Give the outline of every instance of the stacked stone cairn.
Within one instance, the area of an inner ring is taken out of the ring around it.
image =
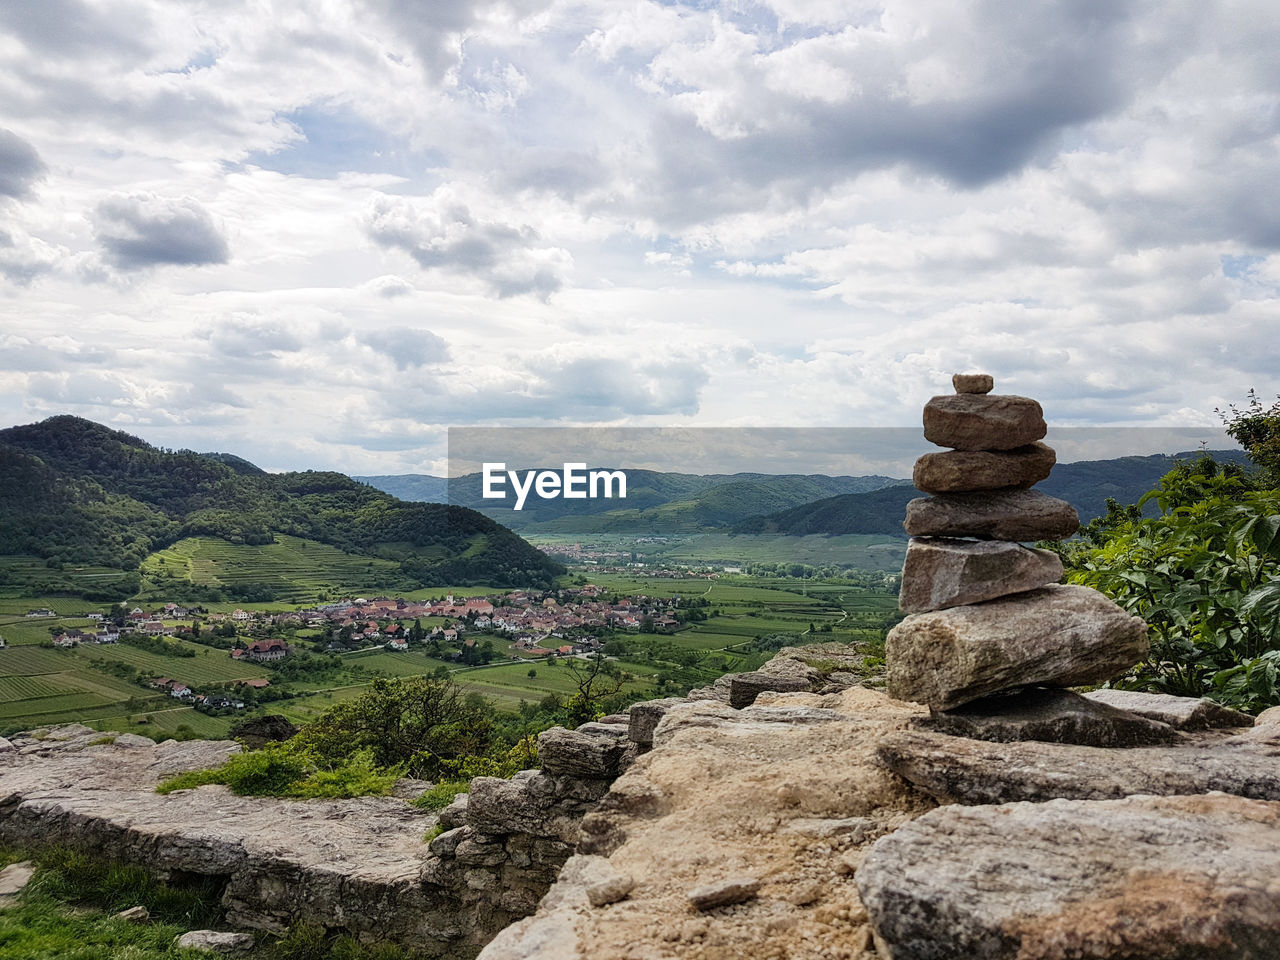
[[[925,439],[950,450],[923,455],[914,466],[914,486],[931,495],[909,503],[904,526],[911,537],[902,574],[900,608],[910,614],[887,635],[886,652],[888,692],[895,698],[928,704],[935,720],[975,711],[997,714],[1026,708],[1026,696],[1058,698],[1057,688],[1107,682],[1147,655],[1146,625],[1091,588],[1058,584],[1064,570],[1057,554],[1022,545],[1030,541],[1065,538],[1078,531],[1078,513],[1067,503],[1030,489],[1049,475],[1057,457],[1042,441],[1047,429],[1040,404],[1026,397],[994,394],[991,376],[959,374],[952,378],[956,394],[933,397],[923,409]],[[1012,691],[1024,700],[1007,699]]]

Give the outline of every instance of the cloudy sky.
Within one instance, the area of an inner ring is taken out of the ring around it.
[[[1005,0],[751,0],[675,3],[640,0],[4,0],[0,5],[0,426],[70,411],[171,446],[231,450],[270,468],[333,468],[359,474],[442,470],[449,425],[897,426],[918,423],[919,406],[958,370],[988,370],[1001,390],[1038,397],[1054,425],[1212,426],[1215,407],[1280,390],[1280,8],[1271,0]]]

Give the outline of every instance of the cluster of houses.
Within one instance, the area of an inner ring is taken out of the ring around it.
[[[228,709],[241,710],[247,706],[243,700],[226,694],[198,694],[187,685],[171,678],[157,678],[149,682],[150,687],[167,692],[170,697],[193,706],[215,709]],[[256,678],[239,681],[239,685],[260,689],[269,685],[269,680]]]

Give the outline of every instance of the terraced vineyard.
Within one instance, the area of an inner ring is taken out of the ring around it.
[[[397,561],[351,555],[327,544],[280,535],[275,543],[257,546],[239,545],[212,538],[187,538],[147,557],[142,566],[145,596],[166,597],[166,588],[178,580],[200,585],[243,589],[259,587],[267,588],[278,602],[301,602],[322,595],[337,595],[347,591],[405,592],[415,585],[403,578]]]

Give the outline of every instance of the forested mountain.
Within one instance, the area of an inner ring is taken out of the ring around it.
[[[403,501],[338,473],[315,471],[269,474],[235,455],[159,450],[138,438],[80,418],[61,415],[36,424],[0,430],[0,554],[28,554],[59,561],[135,569],[147,554],[185,537],[206,536],[244,544],[269,544],[277,533],[328,543],[352,553],[396,559],[407,577],[424,585],[486,582],[534,586],[547,584],[564,569],[500,524],[466,508]]]
[[[771,533],[799,536],[811,534],[883,534],[906,537],[902,527],[906,505],[910,500],[924,495],[907,482],[869,492],[830,497],[773,514],[751,517],[734,525],[733,532],[747,534]],[[1174,467],[1175,462],[1201,456],[1198,451],[1172,455],[1133,456],[1095,461],[1083,461],[1056,465],[1049,478],[1037,485],[1036,490],[1067,501],[1075,506],[1083,523],[1094,517],[1105,515],[1107,498],[1114,499],[1122,504],[1134,503]],[[1242,450],[1208,452],[1216,461],[1246,465],[1250,462]]]
[[[449,498],[448,502],[476,509],[506,525],[525,532],[688,532],[721,528],[748,517],[772,512],[838,494],[873,490],[902,481],[880,476],[781,475],[750,473],[701,475],[627,469],[627,499],[541,499],[531,495],[521,511],[512,511],[510,498],[505,502],[482,498],[482,475],[472,474],[447,480],[422,474],[357,478],[383,490],[408,499]]]

